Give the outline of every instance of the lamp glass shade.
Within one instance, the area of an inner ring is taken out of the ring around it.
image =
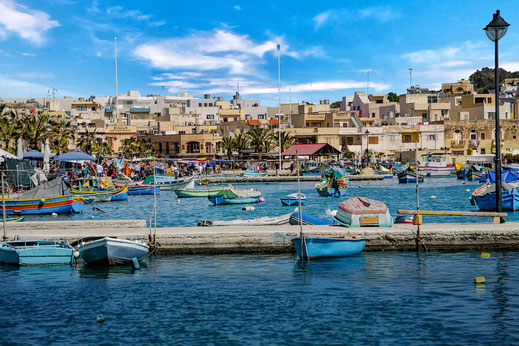
[[[506,34],[509,24],[500,16],[500,12],[498,9],[493,16],[493,20],[482,30],[485,30],[487,36],[491,41],[495,42],[502,38]]]

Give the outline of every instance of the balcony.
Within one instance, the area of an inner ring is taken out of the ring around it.
[[[451,140],[451,148],[456,149],[460,149],[465,147],[465,143],[467,143],[463,140]]]
[[[469,140],[468,143],[468,148],[471,149],[477,149],[479,147],[480,143],[480,141],[478,140]]]

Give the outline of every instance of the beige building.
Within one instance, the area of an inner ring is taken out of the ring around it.
[[[474,92],[474,85],[468,80],[462,79],[457,81],[457,83],[442,83],[442,92],[450,96],[461,95],[470,94]]]
[[[444,102],[441,98],[440,101],[436,94],[428,93],[429,94],[421,93],[417,93],[409,94],[400,95],[400,116],[407,118],[421,118],[421,122],[432,122],[445,120],[450,118],[450,114],[451,104],[448,102]]]
[[[167,158],[206,158],[215,157],[217,154],[222,155],[226,154],[219,151],[217,143],[221,141],[222,138],[212,133],[204,133],[202,134],[185,134],[163,135],[150,135],[145,138],[150,139],[156,152],[163,154]]]
[[[452,111],[449,119],[457,121],[458,120],[467,120],[474,121],[495,119],[495,94],[472,94],[470,95],[465,95],[454,97],[450,97],[444,100],[450,103]],[[499,109],[500,119],[512,119],[516,118],[514,105],[508,102],[500,102]]]

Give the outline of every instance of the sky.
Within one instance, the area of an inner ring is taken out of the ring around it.
[[[157,0],[153,1],[49,0],[0,0],[0,97],[46,97],[54,87],[56,97],[106,96],[115,94],[115,60],[114,37],[117,37],[118,82],[119,94],[138,89],[143,94],[175,95],[179,92],[186,92],[197,97],[209,94],[229,99],[239,87],[240,94],[250,99],[260,99],[263,106],[278,105],[278,44],[280,49],[281,102],[319,102],[322,98],[334,102],[357,91],[366,91],[369,77],[369,93],[404,93],[410,83],[409,68],[413,68],[411,84],[438,90],[442,83],[469,77],[475,70],[494,65],[494,47],[481,28],[490,22],[496,9],[500,9],[502,17],[511,24],[507,33],[500,41],[500,66],[508,70],[519,71],[519,45],[514,44],[519,37],[519,23],[514,23],[514,13],[519,13],[519,1],[332,1],[192,1]]]

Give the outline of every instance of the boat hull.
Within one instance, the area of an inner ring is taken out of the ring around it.
[[[404,172],[399,174],[398,175],[398,179],[399,183],[415,183],[417,182],[417,178],[416,174],[409,172]],[[418,182],[423,182],[424,180],[423,176],[419,175],[421,176],[418,176]]]
[[[237,204],[259,203],[259,197],[255,197],[235,198],[229,198],[224,195],[220,195],[218,196],[214,196],[208,197],[209,201],[215,205]]]
[[[303,240],[299,237],[292,240],[294,246],[299,257],[312,260],[313,259],[331,257],[342,257],[360,254],[365,249],[365,239],[363,238],[356,239],[342,238],[303,238]]]
[[[338,191],[332,188],[320,188],[316,187],[316,191],[317,191],[320,197],[337,197],[346,196],[347,192],[347,190],[345,189],[341,189],[341,187]]]
[[[84,198],[72,195],[64,195],[66,196],[53,197],[41,199],[30,199],[22,200],[6,199],[6,215],[37,215],[54,214],[52,213],[61,214],[80,213],[84,206]]]
[[[119,190],[113,194],[111,201],[123,201],[128,199],[128,188],[129,187],[125,186],[121,188],[116,188]]]
[[[92,265],[114,265],[130,263],[135,258],[140,261],[145,258],[148,252],[149,248],[146,244],[136,242],[122,239],[118,239],[105,237],[101,239],[80,244],[78,247],[81,256],[86,263]]]
[[[455,166],[419,166],[419,170],[422,175],[429,177],[441,177],[450,176],[453,171],[455,170]]]
[[[154,187],[151,185],[145,185],[139,186],[141,185],[138,185],[134,186],[128,186],[128,195],[153,195],[154,193]],[[156,186],[155,188],[156,194],[160,194],[160,186]],[[117,185],[116,187],[122,187]]]
[[[39,241],[9,241],[0,243],[0,263],[28,266],[39,265],[50,265],[71,264],[74,257],[73,252],[73,248],[65,242]]]
[[[502,191],[502,211],[515,211],[519,210],[519,191],[515,189],[507,191]],[[473,195],[472,197],[478,207],[481,211],[496,211],[496,196],[495,192],[493,193],[489,193],[483,196],[479,196]]]
[[[189,189],[175,190],[175,194],[176,194],[178,198],[193,198],[210,197],[215,196],[220,193],[223,189],[223,188],[205,188],[200,189]]]

